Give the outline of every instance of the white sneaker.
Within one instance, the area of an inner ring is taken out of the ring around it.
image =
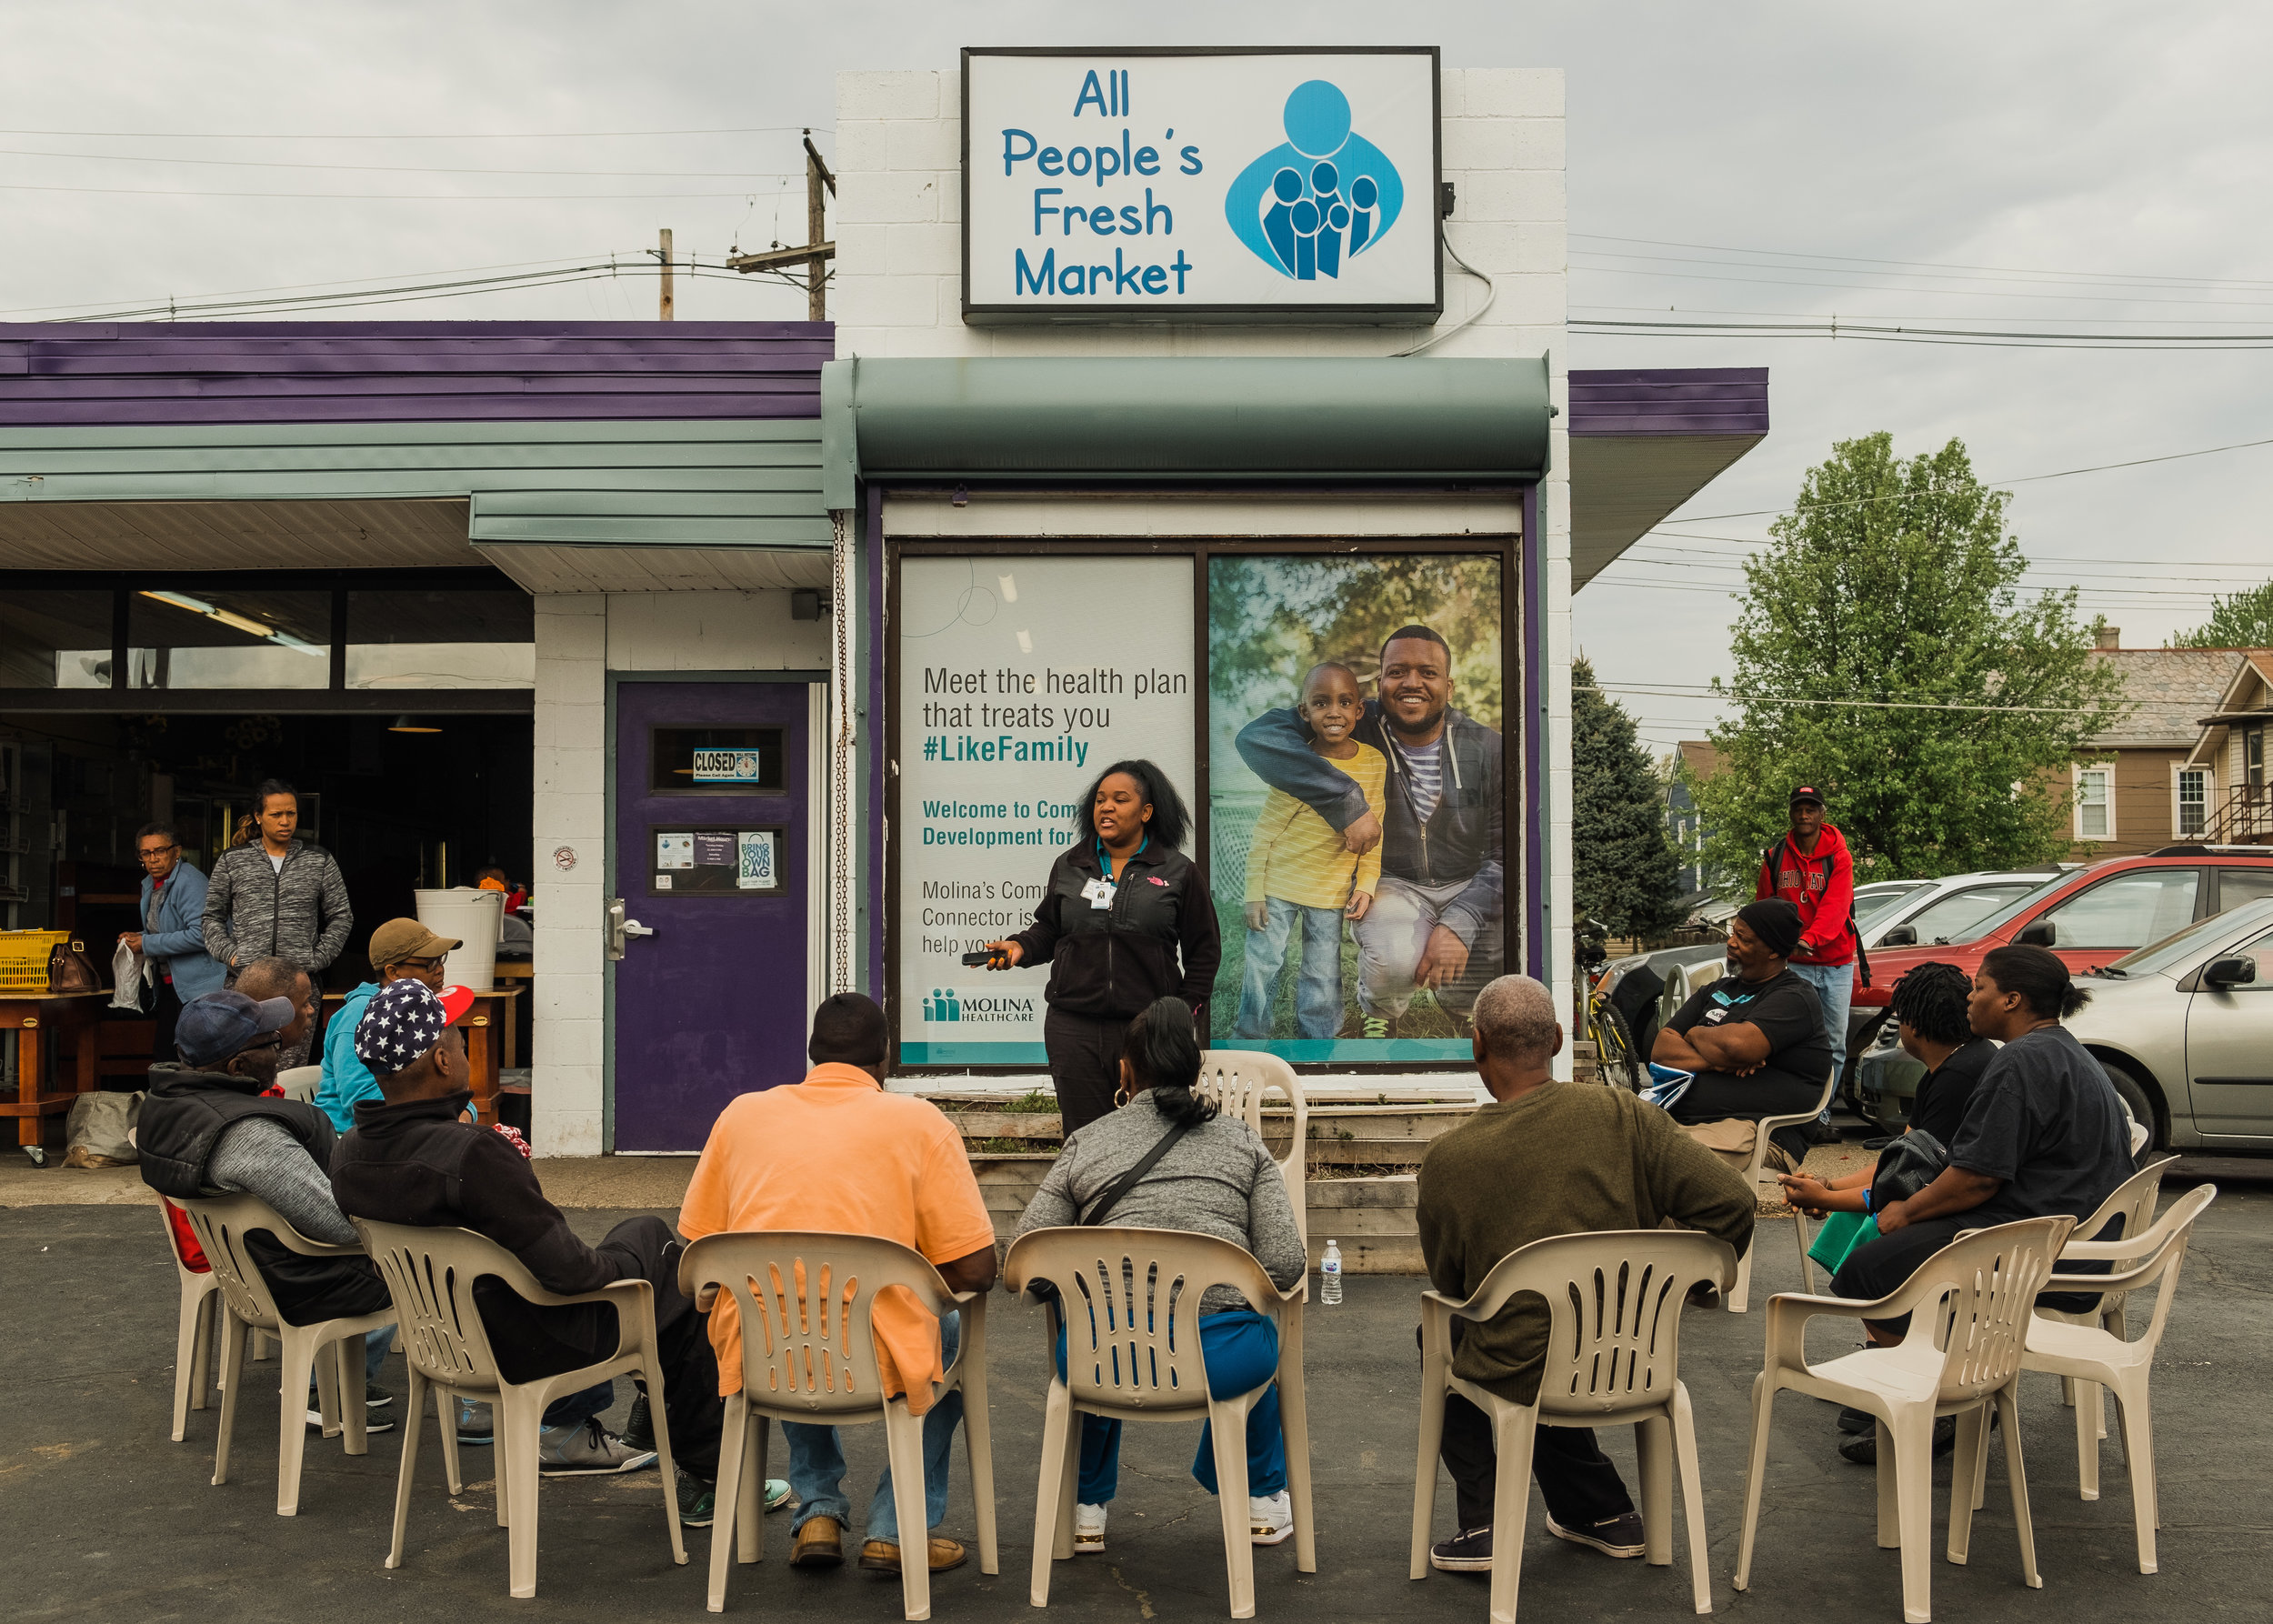
[[[1251,1541],[1256,1546],[1275,1546],[1288,1538],[1293,1530],[1289,1493],[1284,1490],[1268,1497],[1249,1497]]]
[[[1101,1504],[1076,1504],[1075,1521],[1074,1548],[1076,1554],[1094,1554],[1105,1550],[1105,1533],[1109,1508]]]

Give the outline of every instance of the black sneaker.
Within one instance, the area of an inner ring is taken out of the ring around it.
[[[1868,1429],[1847,1439],[1837,1447],[1841,1458],[1857,1464],[1876,1466],[1877,1460],[1875,1422]],[[1955,1417],[1942,1417],[1934,1421],[1932,1456],[1937,1459],[1953,1452],[1955,1444]]]
[[[367,1405],[365,1421],[365,1434],[382,1434],[394,1430],[395,1424],[392,1418],[384,1415],[373,1414]],[[321,1430],[323,1424],[322,1415],[312,1396],[305,1412],[306,1424],[311,1429]]]
[[[699,1529],[712,1526],[715,1514],[715,1485],[675,1466],[676,1499],[680,1521],[684,1527]],[[643,1417],[645,1399],[640,1400]]]
[[[366,1409],[375,1410],[392,1406],[395,1402],[395,1396],[374,1382],[366,1380],[365,1396]]]
[[[1876,1420],[1869,1413],[1852,1407],[1841,1407],[1837,1416],[1837,1427],[1841,1433],[1851,1435],[1869,1433],[1874,1430]]]
[[[1567,1528],[1557,1523],[1551,1514],[1545,1518],[1547,1530],[1557,1539],[1589,1547],[1607,1556],[1623,1559],[1645,1555],[1643,1519],[1637,1512],[1630,1512],[1575,1528]]]
[[[655,1449],[655,1439],[647,1395],[639,1391],[635,1397],[619,1436],[627,1446],[638,1451]]]
[[[1799,1132],[1810,1147],[1842,1143],[1842,1135],[1835,1128],[1818,1119],[1801,1128]]]
[[[1487,1526],[1462,1530],[1450,1539],[1435,1544],[1430,1550],[1430,1565],[1437,1570],[1450,1572],[1488,1572],[1492,1565],[1492,1527]]]

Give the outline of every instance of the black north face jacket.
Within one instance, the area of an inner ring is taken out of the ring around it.
[[[1121,1018],[1133,1017],[1163,996],[1178,996],[1198,1014],[1210,994],[1221,959],[1220,937],[1214,907],[1194,864],[1180,852],[1152,842],[1124,864],[1112,906],[1098,910],[1081,891],[1103,874],[1093,838],[1062,852],[1051,867],[1046,894],[1036,908],[1034,924],[1013,937],[1024,948],[1024,965],[1053,965],[1046,996],[1052,1006],[1076,1014]]]

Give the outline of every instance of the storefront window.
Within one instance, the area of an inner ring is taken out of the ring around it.
[[[1455,1063],[1470,1054],[1465,1018],[1479,987],[1507,967],[1510,913],[1502,729],[1508,707],[1503,546],[1457,552],[1211,545],[1176,553],[949,556],[909,549],[896,566],[895,966],[902,1065],[1042,1065],[1047,967],[966,968],[962,957],[1028,924],[1057,855],[1074,844],[1087,791],[1115,760],[1150,759],[1189,805],[1195,831],[1184,850],[1203,871],[1222,947],[1202,1034],[1211,1047],[1267,1049],[1296,1062],[1394,1066]]]
[[[109,688],[113,658],[113,593],[105,589],[86,590],[12,590],[0,594],[0,688]]]
[[[358,590],[349,593],[345,686],[350,689],[473,689],[532,687],[535,675],[534,600],[519,590],[473,591]]]
[[[267,591],[199,586],[192,587],[140,589],[129,594],[129,687],[137,689],[324,689],[329,685],[331,594],[320,591]]]

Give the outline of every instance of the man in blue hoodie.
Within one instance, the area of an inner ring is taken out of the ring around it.
[[[396,918],[384,923],[373,931],[367,954],[376,980],[361,984],[348,993],[325,1027],[321,1079],[315,1100],[341,1134],[354,1129],[355,1104],[382,1101],[383,1094],[373,1073],[355,1052],[354,1036],[365,1008],[383,986],[402,979],[418,980],[439,994],[446,953],[463,945],[457,940],[441,937],[414,918]]]

